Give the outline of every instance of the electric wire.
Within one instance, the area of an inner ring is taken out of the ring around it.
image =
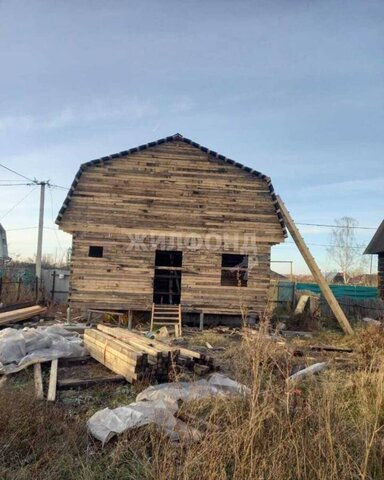
[[[37,186],[35,186],[35,188],[28,192],[27,195],[26,195],[14,205],[0,218],[0,222],[2,220],[18,206],[28,197],[39,187]]]
[[[1,167],[23,178],[26,180],[30,181],[35,184],[36,180],[30,178],[25,176],[26,175],[21,174],[18,172],[0,163],[0,167]]]

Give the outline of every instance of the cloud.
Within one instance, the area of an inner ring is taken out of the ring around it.
[[[150,101],[137,98],[120,98],[118,99],[97,99],[89,103],[77,106],[68,105],[64,107],[60,110],[44,115],[20,114],[22,115],[11,115],[0,117],[0,131],[13,130],[23,131],[46,130],[51,130],[77,126],[87,126],[93,123],[99,123],[124,119],[135,121],[148,117],[156,116],[158,112],[158,108]]]
[[[297,194],[304,196],[322,196],[324,195],[331,196],[338,195],[336,196],[359,194],[365,194],[363,193],[371,194],[376,192],[381,194],[384,182],[384,177],[375,177],[377,178],[372,178],[357,180],[350,180],[306,186],[302,187],[297,190]]]

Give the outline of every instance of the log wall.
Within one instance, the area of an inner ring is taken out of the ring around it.
[[[271,246],[283,240],[283,232],[276,214],[267,182],[235,166],[224,163],[183,142],[172,142],[86,168],[82,175],[60,222],[60,228],[73,234],[70,297],[71,305],[86,308],[149,310],[152,304],[155,249],[164,247],[183,251],[182,286],[181,302],[185,311],[204,311],[214,313],[240,313],[243,306],[253,312],[260,312],[265,308],[269,281]],[[247,288],[220,286],[222,253],[249,254],[251,266]],[[90,245],[103,246],[103,258],[87,257]]]

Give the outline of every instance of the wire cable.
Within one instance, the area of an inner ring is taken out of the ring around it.
[[[0,218],[0,222],[2,220],[10,213],[19,205],[29,196],[38,188],[38,186],[34,186],[36,187],[34,188],[30,191],[19,201]]]
[[[321,227],[334,228],[342,228],[357,229],[372,230],[376,230],[378,229],[374,227],[356,226],[351,227],[343,225],[322,224],[309,223],[296,222],[294,222],[298,225],[313,226]]]
[[[8,184],[0,183],[0,187],[9,187],[13,186],[11,187],[18,186],[30,186],[33,184],[31,183],[14,183]]]
[[[2,167],[7,170],[27,180],[32,182],[33,183],[37,182],[36,181],[19,173],[12,169],[0,163],[0,167]]]
[[[57,188],[60,188],[65,190],[69,190],[70,188],[71,187],[66,187],[51,183],[50,182],[50,186]]]

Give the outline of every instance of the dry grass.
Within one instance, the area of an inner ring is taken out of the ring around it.
[[[384,478],[383,426],[384,422],[384,371],[382,364],[384,337],[380,330],[360,333],[353,341],[360,348],[358,356],[361,367],[351,374],[331,368],[314,377],[307,379],[300,387],[287,390],[285,380],[293,361],[282,348],[260,336],[247,336],[224,354],[232,361],[232,369],[237,379],[251,386],[251,395],[246,398],[218,399],[184,405],[181,410],[192,413],[218,428],[207,428],[200,442],[192,444],[172,443],[151,427],[128,432],[103,448],[86,434],[85,421],[95,409],[93,405],[75,413],[62,404],[48,405],[34,401],[31,381],[18,383],[14,382],[0,390],[0,469],[3,473],[3,478],[19,480],[74,479],[91,480],[96,479],[207,480],[236,479],[295,479],[322,480],[379,479]]]

